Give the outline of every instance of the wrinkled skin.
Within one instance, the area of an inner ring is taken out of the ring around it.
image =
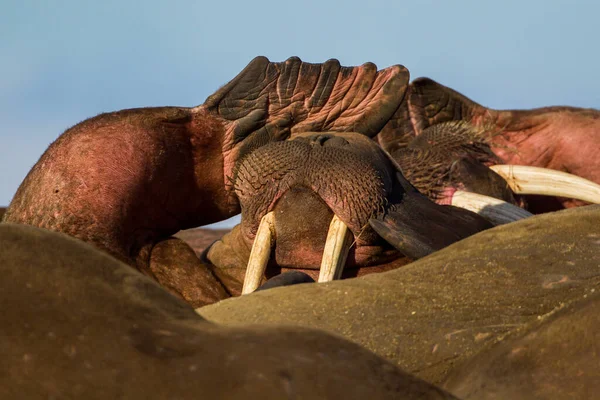
[[[272,276],[287,269],[302,270],[317,280],[330,222],[335,214],[347,225],[355,239],[349,253],[343,277],[356,276],[371,272],[378,272],[397,266],[396,259],[407,257],[416,259],[492,226],[489,222],[474,213],[450,206],[437,205],[418,192],[406,181],[386,154],[368,137],[354,133],[325,133],[306,133],[288,141],[266,145],[245,157],[234,173],[233,184],[242,209],[242,224],[213,245],[206,257],[216,267],[213,271],[232,295],[240,293],[250,252],[261,218],[271,211],[275,214],[275,242],[266,276]]]
[[[433,125],[414,138],[410,139],[406,145],[393,149],[391,154],[409,181],[423,193],[432,199],[442,204],[449,203],[451,197],[457,189],[477,193],[496,198],[521,206],[525,205],[522,199],[514,194],[502,177],[489,168],[489,165],[500,163],[500,159],[492,152],[489,141],[492,135],[488,132],[463,121],[452,121]]]
[[[378,136],[379,143],[392,154],[405,154],[407,147],[419,147],[419,137],[433,129],[439,132],[446,130],[462,144],[470,145],[475,144],[481,151],[469,152],[484,166],[498,163],[533,166],[553,169],[570,173],[600,184],[600,111],[573,107],[548,107],[529,110],[493,110],[478,104],[457,92],[428,78],[418,78],[411,83],[403,104]],[[526,201],[533,211],[542,212],[584,204],[580,201],[566,199],[552,199],[526,196]],[[469,138],[455,133],[461,129],[440,129],[439,125],[453,121],[465,122],[475,127],[474,131],[478,139]],[[446,173],[451,164],[463,158],[459,157],[446,160]],[[456,189],[456,185],[447,181],[446,191]]]
[[[274,326],[225,328],[205,321],[188,304],[172,295],[150,279],[88,244],[62,234],[26,225],[0,223],[0,301],[3,311],[0,315],[0,350],[3,361],[0,365],[0,399],[200,399],[366,399],[453,399],[451,395],[404,372],[392,364],[355,344],[317,330]]]
[[[420,260],[391,271],[351,279],[318,284],[305,284],[263,291],[227,300],[199,309],[201,315],[214,322],[236,325],[241,323],[270,324],[276,323],[318,328],[341,335],[394,362],[402,368],[432,383],[443,383],[453,371],[472,378],[464,381],[466,387],[476,390],[474,398],[484,398],[487,388],[491,394],[496,387],[509,398],[511,388],[519,390],[546,387],[551,400],[553,388],[565,398],[575,383],[583,385],[580,390],[597,388],[599,355],[597,350],[598,314],[578,311],[577,303],[597,293],[600,287],[600,232],[600,204],[545,214],[494,228],[465,239]],[[554,313],[570,303],[574,305],[560,324],[540,326],[540,322],[549,320]],[[507,335],[520,334],[531,331],[531,346],[523,352],[516,351],[524,342],[505,339]],[[573,384],[557,388],[566,379],[573,379]],[[489,350],[499,342],[498,350]],[[459,398],[467,392],[455,392]],[[470,368],[470,360],[476,363]]]
[[[196,108],[167,107],[124,110],[93,117],[67,130],[50,146],[23,181],[6,212],[4,221],[31,225],[65,233],[90,243],[142,271],[189,300],[186,294],[176,290],[179,282],[198,277],[208,280],[193,292],[212,287],[199,295],[200,301],[213,302],[227,295],[206,265],[199,263],[192,250],[179,240],[169,239],[176,231],[222,220],[239,213],[241,207],[230,183],[235,166],[241,158],[267,143],[284,140],[304,131],[353,131],[370,136],[375,135],[398,108],[408,84],[408,70],[398,65],[377,71],[375,65],[368,63],[358,67],[341,67],[335,59],[322,64],[309,64],[293,58],[281,63],[273,63],[260,56],[251,62],[239,75]],[[177,268],[169,268],[176,258]]]

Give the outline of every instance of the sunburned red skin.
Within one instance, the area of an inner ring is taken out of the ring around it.
[[[50,146],[23,181],[6,212],[3,221],[32,225],[65,233],[92,244],[148,274],[196,306],[222,298],[227,295],[210,271],[210,267],[201,263],[183,242],[168,237],[180,230],[225,219],[239,213],[240,207],[230,182],[235,166],[242,157],[270,142],[283,140],[307,130],[353,130],[365,135],[374,136],[401,104],[408,81],[408,70],[398,65],[378,71],[374,64],[368,63],[358,67],[341,67],[335,59],[322,64],[303,63],[296,57],[280,63],[269,62],[265,57],[257,57],[239,75],[197,107],[165,107],[124,110],[93,117],[69,129]],[[190,297],[185,289],[178,289],[179,283],[197,276],[199,270],[208,281],[204,287],[220,287]]]
[[[166,107],[162,108],[136,109],[101,115],[87,120],[66,131],[48,150],[34,167],[18,190],[6,213],[5,221],[23,223],[65,233],[96,245],[106,250],[114,256],[130,263],[141,261],[136,259],[143,247],[180,230],[208,223],[234,213],[237,207],[228,202],[227,194],[217,182],[223,178],[223,157],[221,152],[224,130],[219,122],[203,110],[194,111],[180,108]]]
[[[549,168],[574,174],[600,184],[600,110],[571,107],[550,107],[528,110],[496,110],[487,108],[476,103],[459,93],[428,78],[418,78],[410,84],[406,100],[379,135],[378,142],[391,153],[403,147],[411,140],[424,132],[427,128],[450,121],[465,121],[488,133],[489,144],[497,160],[489,160],[487,165],[501,163]],[[527,202],[534,211],[548,211],[560,208],[581,205],[581,201],[566,199],[547,198],[541,201],[539,197],[525,196]]]

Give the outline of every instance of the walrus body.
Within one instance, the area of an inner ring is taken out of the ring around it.
[[[370,62],[358,67],[341,67],[335,59],[322,64],[309,64],[293,58],[281,63],[273,63],[262,57],[257,57],[239,75],[196,108],[167,107],[124,110],[100,115],[82,122],[69,129],[50,146],[23,181],[2,219],[7,222],[26,224],[64,233],[90,243],[151,276],[196,306],[213,302],[228,296],[221,284],[214,278],[209,266],[201,262],[182,240],[170,238],[177,231],[222,220],[239,213],[240,207],[230,182],[232,172],[243,157],[270,142],[284,140],[299,132],[314,130],[348,131],[352,127],[361,134],[375,136],[399,106],[408,83],[408,71],[402,66],[393,66],[380,71]],[[180,289],[180,282],[200,279],[206,280],[196,288],[194,297]],[[353,98],[353,102],[343,102],[345,94]]]
[[[388,272],[315,285],[307,284],[262,291],[200,308],[199,313],[209,320],[224,324],[280,324],[315,327],[344,336],[386,358],[423,379],[438,384],[444,381],[449,373],[487,347],[500,341],[509,333],[522,329],[566,304],[576,303],[598,291],[600,283],[600,235],[597,230],[600,219],[600,204],[545,214],[494,228],[465,239],[420,260]],[[561,333],[552,340],[550,350],[564,345],[560,352],[553,350],[543,355],[544,346],[536,346],[539,356],[525,357],[530,351],[511,358],[511,350],[519,346],[515,342],[501,352],[504,356],[492,359],[484,352],[474,368],[465,367],[462,371],[473,378],[468,385],[479,384],[474,398],[494,398],[482,396],[486,390],[494,392],[490,377],[497,379],[497,386],[506,388],[498,398],[511,398],[507,388],[523,388],[544,385],[555,387],[559,381],[552,376],[555,371],[568,373],[571,379],[596,389],[597,368],[590,368],[581,375],[577,363],[581,360],[584,366],[597,365],[599,360],[595,330],[598,317],[583,325],[591,329],[589,335],[581,336],[576,328],[567,334],[564,323]],[[560,364],[564,359],[569,361],[559,369],[539,363],[549,361]],[[507,370],[506,364],[512,360],[521,360],[514,371]],[[577,354],[589,354],[587,358],[577,358]],[[455,393],[460,399],[466,391]]]
[[[452,399],[451,395],[406,373],[387,361],[346,340],[315,330],[278,327],[251,327],[225,328],[205,321],[185,302],[176,298],[151,280],[92,246],[62,234],[20,224],[0,224],[0,297],[2,334],[0,338],[0,398],[59,399],[145,399],[152,398],[191,399],[206,398],[213,399],[282,398],[363,399],[368,396],[375,399]]]
[[[221,152],[223,133],[216,121],[201,111],[194,111],[190,109],[165,107],[127,110],[97,116],[71,128],[53,143],[30,172],[18,190],[3,219],[8,222],[28,224],[51,230],[65,233],[91,243],[123,261],[140,266],[147,262],[149,251],[145,247],[180,230],[216,221],[230,215],[234,210],[219,205],[227,204],[224,192],[213,183],[223,179],[223,164]]]

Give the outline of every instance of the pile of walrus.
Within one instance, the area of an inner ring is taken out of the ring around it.
[[[258,57],[237,77],[196,108],[169,107],[127,110],[96,116],[69,129],[51,145],[21,184],[0,225],[0,266],[6,278],[2,281],[4,366],[0,368],[0,393],[6,397],[169,397],[366,398],[471,398],[589,398],[598,388],[596,340],[600,233],[600,208],[592,205],[534,217],[502,226],[490,227],[531,215],[517,205],[538,213],[598,200],[598,111],[563,107],[524,111],[491,111],[427,78],[409,83],[408,71],[400,65],[378,71],[373,64],[343,68],[333,59],[324,64],[307,64],[295,58],[277,64]],[[242,223],[199,256],[184,240],[170,236],[181,230],[220,220],[242,211]],[[251,292],[268,278],[285,285],[286,270],[302,271],[320,281],[359,276],[335,282],[284,287],[223,301],[235,294]],[[517,167],[505,163],[570,171],[580,178]],[[531,194],[555,196],[543,200]]]

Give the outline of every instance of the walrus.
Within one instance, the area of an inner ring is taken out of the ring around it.
[[[575,380],[593,382],[597,368],[580,375],[579,366],[598,365],[597,337],[593,329],[599,326],[596,317],[590,323],[573,328],[574,319],[566,320],[558,335],[551,329],[546,337],[552,338],[547,354],[542,354],[544,347],[538,346],[539,356],[528,352],[510,354],[516,343],[503,347],[502,356],[481,353],[476,367],[460,366],[489,345],[500,342],[509,333],[548,316],[563,305],[579,301],[597,292],[600,284],[600,235],[598,231],[600,220],[600,204],[539,215],[490,229],[453,244],[413,263],[385,272],[319,284],[303,284],[266,290],[226,300],[198,309],[202,316],[217,323],[236,325],[247,323],[258,324],[280,324],[314,327],[341,335],[368,348],[421,378],[433,383],[442,383],[456,367],[482,383],[473,398],[481,398],[484,391],[493,392],[494,387],[523,388],[528,382],[538,385],[548,381],[553,387],[563,381],[551,377],[555,371],[568,372]],[[567,364],[556,369],[551,365],[531,365],[548,360],[559,364],[567,360]],[[506,371],[506,361],[519,360],[518,370]],[[581,326],[589,327],[589,335],[580,335]],[[532,379],[528,379],[528,373],[543,373]],[[588,353],[588,358],[569,357]],[[466,393],[454,392],[460,399]],[[495,383],[486,379],[496,377]],[[446,386],[453,393],[455,387]]]
[[[101,114],[67,129],[45,152],[20,185],[2,221],[31,225],[67,234],[92,244],[172,288],[177,288],[177,281],[204,279],[199,297],[214,302],[227,294],[207,266],[199,262],[192,249],[182,241],[170,236],[181,230],[223,220],[240,212],[240,205],[229,180],[236,164],[246,155],[270,142],[284,140],[304,131],[354,131],[369,136],[376,135],[399,106],[408,83],[408,70],[399,64],[380,70],[372,63],[354,67],[342,67],[336,59],[320,64],[310,64],[293,57],[284,62],[275,63],[258,56],[236,77],[197,107],[163,107],[131,109]]]
[[[565,106],[555,106],[524,110],[495,110],[479,104],[456,91],[428,78],[417,78],[410,83],[401,106],[377,137],[380,145],[394,156],[407,172],[406,177],[414,184],[442,202],[451,203],[456,189],[474,191],[491,196],[498,196],[526,207],[535,214],[598,202],[600,198],[600,149],[597,144],[600,137],[600,110]],[[512,190],[520,195],[515,200],[509,191],[499,192],[480,180],[464,178],[470,176],[484,176],[489,183],[504,178]],[[533,186],[530,181],[540,179],[542,173],[549,175]],[[501,165],[507,164],[530,168],[518,169]],[[571,181],[572,185],[557,184],[556,180],[564,182]],[[432,185],[431,175],[437,177]]]
[[[359,67],[341,67],[337,59],[321,64],[305,63],[294,57],[280,63],[269,62],[265,57],[257,57],[238,76],[197,107],[163,107],[132,109],[102,114],[84,121],[67,130],[49,147],[29,173],[17,191],[3,218],[7,222],[27,224],[65,233],[90,243],[138,269],[197,306],[202,302],[211,303],[229,296],[227,289],[220,283],[209,263],[203,263],[186,243],[170,236],[181,230],[222,220],[240,212],[240,201],[231,181],[239,162],[269,143],[291,139],[305,132],[353,132],[370,137],[375,137],[398,112],[404,102],[409,76],[407,69],[398,64],[378,71],[374,64],[367,63]],[[193,289],[183,288],[180,282],[197,282]]]

